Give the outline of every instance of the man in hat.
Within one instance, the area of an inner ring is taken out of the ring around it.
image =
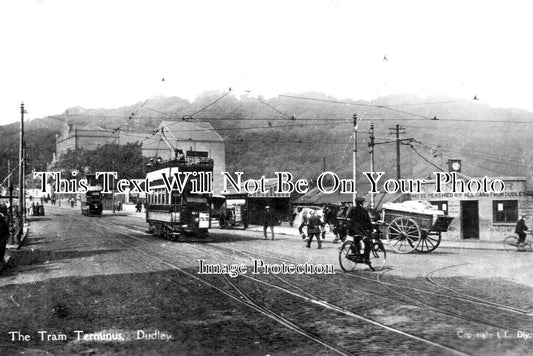
[[[527,216],[527,214],[523,214],[520,219],[517,223],[515,228],[515,232],[518,236],[518,247],[522,247],[525,241],[526,237],[526,233],[531,231],[527,226],[525,223],[525,219]]]
[[[264,221],[263,225],[264,237],[265,241],[267,238],[267,228],[270,227],[271,233],[271,239],[274,240],[274,226],[275,220],[274,215],[269,205],[268,207],[268,204],[265,208],[264,217],[263,221]]]
[[[371,237],[372,225],[370,217],[367,210],[363,206],[365,199],[361,197],[357,197],[355,201],[356,205],[349,210],[347,216],[349,224],[350,234],[353,235],[359,235],[363,236],[364,247],[364,262],[369,264],[369,256],[371,245],[370,239]]]

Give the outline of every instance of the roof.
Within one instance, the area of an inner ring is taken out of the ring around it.
[[[223,138],[214,129],[208,122],[173,121],[163,121],[158,128],[164,128],[164,133],[169,140],[184,141],[190,140],[195,141],[224,142]]]
[[[353,197],[352,194],[335,192],[336,193],[328,194],[322,192],[316,187],[296,199],[292,204],[299,205],[326,205],[330,204],[335,205],[339,205],[343,202],[352,202]],[[377,209],[380,209],[382,203],[402,201],[409,199],[409,194],[399,194],[379,193],[374,195],[374,204]],[[370,193],[367,193],[364,197],[368,205],[370,198]],[[366,190],[358,190],[360,193]]]
[[[246,190],[245,184],[247,180],[241,182],[240,192],[235,189],[230,183],[227,188],[228,193],[223,195],[227,197],[231,196],[235,196],[246,195],[247,197],[260,198],[290,198],[290,193],[276,193],[277,183],[277,178],[265,178],[265,182],[264,186],[267,193],[262,193],[259,191],[254,193]],[[254,189],[254,185],[252,184],[248,186],[248,190]]]

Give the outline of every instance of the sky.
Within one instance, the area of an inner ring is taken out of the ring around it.
[[[0,0],[0,125],[20,121],[20,104],[24,102],[28,120],[63,113],[68,107],[111,108],[138,103],[155,96],[178,96],[192,101],[204,91],[232,89],[237,97],[246,93],[270,98],[284,93],[321,92],[337,98],[370,100],[384,95],[407,93],[426,97],[436,94],[462,99],[478,97],[480,101],[494,107],[515,107],[533,111],[533,47],[531,39],[533,32],[533,1],[442,1],[274,0],[124,0]]]

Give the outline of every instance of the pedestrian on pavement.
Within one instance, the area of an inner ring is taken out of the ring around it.
[[[303,239],[306,236],[303,232],[303,227],[307,225],[307,230],[308,240],[306,246],[309,249],[314,236],[315,237],[318,245],[318,249],[321,249],[322,243],[320,237],[321,234],[323,239],[325,235],[325,225],[321,218],[316,214],[315,210],[310,209],[308,212],[308,217],[303,220],[299,227],[299,232]]]
[[[4,262],[4,257],[8,240],[9,234],[9,228],[8,223],[6,217],[4,213],[0,213],[0,264],[1,266]]]
[[[267,239],[267,228],[270,228],[271,232],[271,238],[273,241],[275,236],[274,231],[274,224],[275,222],[274,215],[269,205],[265,207],[263,223],[264,239]]]
[[[141,212],[142,207],[142,203],[141,200],[138,200],[136,204],[136,212]]]
[[[525,222],[525,220],[527,216],[526,214],[523,214],[520,219],[517,223],[515,227],[515,232],[518,236],[518,247],[523,247],[526,237],[526,233],[531,231],[528,227]]]

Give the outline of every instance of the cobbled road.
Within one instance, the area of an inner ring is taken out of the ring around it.
[[[395,254],[388,250],[386,268],[374,273],[359,265],[354,272],[342,273],[338,260],[339,245],[326,240],[322,249],[307,249],[299,236],[278,235],[276,240],[263,240],[261,232],[211,229],[212,242],[172,242],[148,235],[145,221],[141,217],[107,213],[100,217],[85,217],[76,209],[46,206],[47,216],[30,218],[30,233],[24,246],[14,254],[15,265],[0,275],[0,355],[22,354],[27,355],[174,355],[178,354],[219,355],[337,355],[515,355],[528,354],[533,347],[533,254],[492,250],[440,248],[429,254]]]

